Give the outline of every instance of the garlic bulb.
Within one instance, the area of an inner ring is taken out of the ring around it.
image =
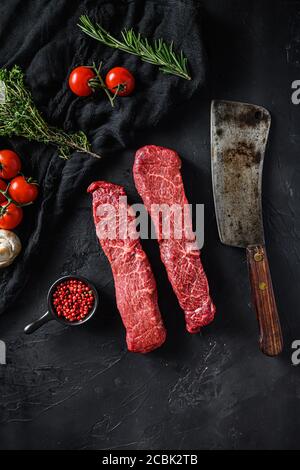
[[[14,233],[8,230],[0,229],[0,268],[3,268],[9,266],[19,254],[21,250],[21,243],[19,237]]]

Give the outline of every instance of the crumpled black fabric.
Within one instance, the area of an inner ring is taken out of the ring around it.
[[[0,66],[11,67],[15,64],[20,65],[26,74],[26,82],[33,95],[36,104],[48,122],[69,131],[82,130],[86,132],[95,152],[103,156],[107,164],[113,165],[118,156],[118,150],[127,146],[132,140],[137,131],[157,124],[162,117],[166,115],[175,104],[191,98],[197,89],[205,81],[205,57],[201,36],[201,14],[199,1],[185,0],[68,0],[2,0],[0,4]],[[54,234],[54,228],[73,208],[70,202],[75,200],[77,194],[85,190],[92,178],[100,179],[102,161],[75,152],[69,161],[59,159],[55,147],[31,143],[23,139],[16,138],[10,140],[0,139],[1,148],[12,148],[20,154],[23,162],[23,172],[36,178],[40,185],[40,196],[38,202],[25,210],[24,220],[17,232],[21,239],[23,247],[22,253],[10,267],[0,271],[0,313],[4,312],[18,296],[25,285],[37,255],[41,248],[47,249]],[[123,27],[132,27],[149,38],[163,38],[167,41],[173,41],[177,50],[182,49],[188,58],[192,81],[162,74],[156,67],[146,63],[134,56],[110,49],[82,33],[76,25],[80,14],[86,14],[117,36]],[[118,99],[113,110],[104,94],[100,93],[93,97],[79,98],[72,94],[68,88],[67,81],[70,72],[75,66],[92,64],[103,61],[103,74],[116,65],[125,66],[135,74],[137,84],[135,94],[130,97]]]

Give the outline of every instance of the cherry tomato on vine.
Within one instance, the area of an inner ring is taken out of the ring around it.
[[[92,88],[89,85],[89,80],[94,79],[96,76],[95,72],[89,67],[83,66],[79,66],[72,71],[69,78],[69,86],[72,92],[78,96],[90,96],[93,92]]]
[[[126,96],[130,95],[133,91],[135,87],[135,79],[133,75],[126,68],[122,67],[116,67],[111,69],[106,76],[106,80],[105,80],[107,88],[113,93],[117,93],[118,96]],[[119,86],[119,91],[118,89]]]
[[[22,220],[23,216],[23,212],[22,208],[15,205],[16,204],[10,203],[8,206],[5,202],[1,204],[0,205],[0,229],[12,230],[13,229],[19,225]]]
[[[13,199],[13,201],[19,204],[28,204],[33,202],[37,198],[38,194],[38,185],[30,178],[26,178],[20,175],[11,180],[8,191],[9,196]]]
[[[1,191],[5,191],[7,187],[7,185],[5,181],[0,179],[0,189]],[[0,203],[5,202],[7,200],[5,196],[0,192]]]
[[[21,168],[21,162],[19,157],[14,151],[8,150],[0,150],[0,178],[9,179],[10,179],[16,176],[19,172]]]

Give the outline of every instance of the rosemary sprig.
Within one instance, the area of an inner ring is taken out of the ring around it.
[[[69,134],[62,130],[48,125],[40,114],[35,105],[31,94],[26,88],[24,82],[24,76],[22,71],[18,66],[14,66],[11,70],[4,69],[0,69],[0,136],[10,137],[15,136],[23,137],[31,141],[37,141],[41,143],[54,145],[58,148],[59,156],[65,159],[69,158],[72,150],[74,150],[85,153],[97,158],[102,158],[91,151],[91,147],[86,136],[82,131],[75,133]]]
[[[78,25],[82,31],[91,37],[108,46],[140,57],[144,61],[158,66],[162,72],[175,75],[191,81],[187,66],[187,60],[182,51],[178,55],[173,48],[173,42],[168,44],[161,39],[155,40],[152,44],[144,37],[139,33],[135,33],[133,29],[125,29],[121,32],[122,40],[118,40],[97,23],[94,25],[87,15],[82,15],[79,19]]]

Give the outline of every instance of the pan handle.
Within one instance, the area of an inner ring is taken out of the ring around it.
[[[29,324],[24,328],[24,333],[27,334],[31,334],[42,326],[49,321],[53,320],[54,319],[52,315],[48,310],[43,316]]]
[[[262,352],[269,356],[275,356],[281,353],[283,346],[283,342],[281,328],[272,283],[268,260],[266,250],[264,245],[252,245],[247,247],[247,258],[249,273],[253,301],[256,311],[260,332],[259,345]]]

